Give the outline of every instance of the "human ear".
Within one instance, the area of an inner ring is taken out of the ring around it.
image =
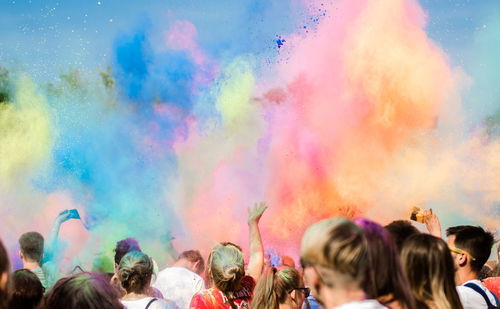
[[[9,273],[5,272],[1,274],[0,279],[0,290],[6,291],[6,287],[8,279],[8,274]]]

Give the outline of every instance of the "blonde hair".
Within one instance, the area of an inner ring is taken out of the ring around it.
[[[416,299],[436,309],[463,309],[455,285],[455,274],[454,263],[447,244],[441,239],[428,234],[418,234],[412,236],[405,241],[402,250],[401,257],[403,269],[407,277],[412,291]]]
[[[118,271],[118,277],[123,288],[129,293],[133,292],[136,293],[140,293],[146,290],[149,286],[153,272],[153,262],[147,255],[139,251],[133,251],[128,253],[121,259]]]
[[[243,255],[240,249],[234,244],[218,244],[211,251],[208,262],[208,268],[214,284],[218,288],[230,299],[232,298],[232,292],[234,292],[238,286],[245,273]]]
[[[296,269],[291,268],[287,268],[279,271],[275,268],[271,268],[265,275],[260,278],[257,284],[251,306],[252,309],[275,309],[279,308],[279,304],[284,304],[291,290],[303,287],[302,278]]]
[[[332,218],[320,221],[310,226],[305,233],[302,240],[301,249],[301,260],[304,266],[310,265],[313,266],[324,284],[330,287],[339,286],[347,287],[350,286],[356,286],[361,287],[361,282],[368,278],[366,275],[368,267],[367,246],[365,237],[361,228],[351,221],[345,218]]]

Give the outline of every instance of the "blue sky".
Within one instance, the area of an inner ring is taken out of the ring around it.
[[[158,1],[150,0],[134,1],[112,0],[70,1],[66,0],[10,0],[0,2],[0,66],[15,67],[28,72],[39,81],[50,80],[69,67],[75,67],[90,72],[105,68],[113,59],[113,44],[117,38],[138,28],[145,28],[154,35],[161,32],[173,20],[189,20],[197,27],[199,45],[217,59],[222,53],[268,52],[271,57],[277,52],[275,41],[278,35],[298,30],[309,22],[298,1],[272,0],[168,0]],[[460,66],[474,79],[483,79],[479,89],[471,90],[475,98],[477,93],[494,93],[483,100],[483,111],[479,111],[477,116],[472,118],[476,121],[496,108],[500,95],[494,82],[499,74],[490,72],[484,73],[484,66],[496,66],[495,58],[500,49],[500,27],[493,27],[492,23],[500,14],[500,0],[419,0],[428,15],[427,33],[449,56],[450,63],[454,66]],[[465,106],[468,100],[468,94],[464,92]],[[476,110],[474,103],[470,109]]]

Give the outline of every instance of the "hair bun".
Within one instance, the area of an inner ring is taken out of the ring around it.
[[[241,268],[237,265],[228,265],[223,267],[224,276],[227,281],[232,281],[238,279],[241,277],[242,272]]]

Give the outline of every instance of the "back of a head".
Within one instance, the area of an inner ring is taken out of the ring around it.
[[[445,234],[449,237],[453,235],[455,236],[455,247],[459,248],[468,252],[476,259],[474,260],[470,260],[470,265],[473,272],[479,274],[483,266],[487,261],[490,255],[494,240],[492,233],[486,231],[482,228],[478,226],[462,225],[464,226],[457,226],[448,228]]]
[[[382,298],[384,303],[387,304],[394,300],[399,302],[403,308],[411,309],[415,308],[416,304],[401,266],[399,253],[393,240],[388,231],[378,224],[369,220],[360,218],[353,221],[361,227],[367,240],[368,250],[368,256],[370,264],[369,271],[370,280],[365,281],[365,290],[370,298]],[[385,299],[388,295],[390,297]]]
[[[415,297],[420,301],[428,304],[433,303],[435,308],[442,309],[462,309],[455,285],[455,273],[454,264],[447,244],[441,239],[428,234],[416,234],[407,239],[403,247],[401,257],[403,269],[408,279],[412,291]]]
[[[205,269],[205,263],[203,258],[198,250],[188,250],[183,252],[179,255],[178,260],[184,259],[188,261],[193,264],[196,264],[195,272],[199,275],[202,275]]]
[[[46,297],[43,308],[50,309],[109,309],[124,308],[119,300],[120,295],[101,275],[89,273],[80,273],[59,280]]]
[[[40,263],[41,259],[42,261],[44,246],[44,238],[40,233],[36,232],[28,232],[23,234],[22,234],[19,240],[20,249],[25,259],[36,262]]]
[[[209,271],[215,286],[225,293],[230,293],[235,291],[240,281],[243,277],[245,273],[244,266],[244,259],[241,250],[233,244],[218,244],[212,249],[208,263]]]
[[[139,251],[133,251],[126,254],[121,260],[118,270],[118,277],[123,288],[129,293],[142,293],[149,287],[153,271],[153,262],[147,255]]]
[[[121,260],[128,252],[137,251],[141,251],[141,249],[137,241],[133,238],[127,238],[117,242],[115,250],[115,254],[114,258],[115,264],[119,265]]]
[[[404,220],[396,220],[385,226],[385,227],[390,234],[395,243],[397,247],[399,252],[401,252],[404,243],[407,238],[413,235],[420,233],[417,228],[412,225],[410,221]]]
[[[7,283],[8,275],[10,271],[10,264],[7,251],[4,246],[2,242],[0,240],[0,297],[0,309],[2,308],[6,308],[7,304],[8,297],[7,292]]]
[[[31,271],[27,269],[21,269],[16,271],[11,275],[10,282],[10,297],[9,308],[15,309],[16,308],[36,308],[39,304],[43,296],[45,290],[40,280],[36,274]]]
[[[251,306],[252,309],[278,309],[280,304],[284,304],[290,292],[295,289],[303,287],[302,279],[298,271],[292,268],[286,268],[278,271],[275,267],[269,269],[267,273],[260,278],[256,286]]]
[[[342,218],[332,218],[320,221],[310,226],[305,233],[302,239],[301,248],[301,260],[304,266],[314,266],[324,284],[330,287],[346,287],[351,286],[362,288],[362,282],[368,279],[367,274],[368,260],[366,240],[361,228],[348,219]]]

